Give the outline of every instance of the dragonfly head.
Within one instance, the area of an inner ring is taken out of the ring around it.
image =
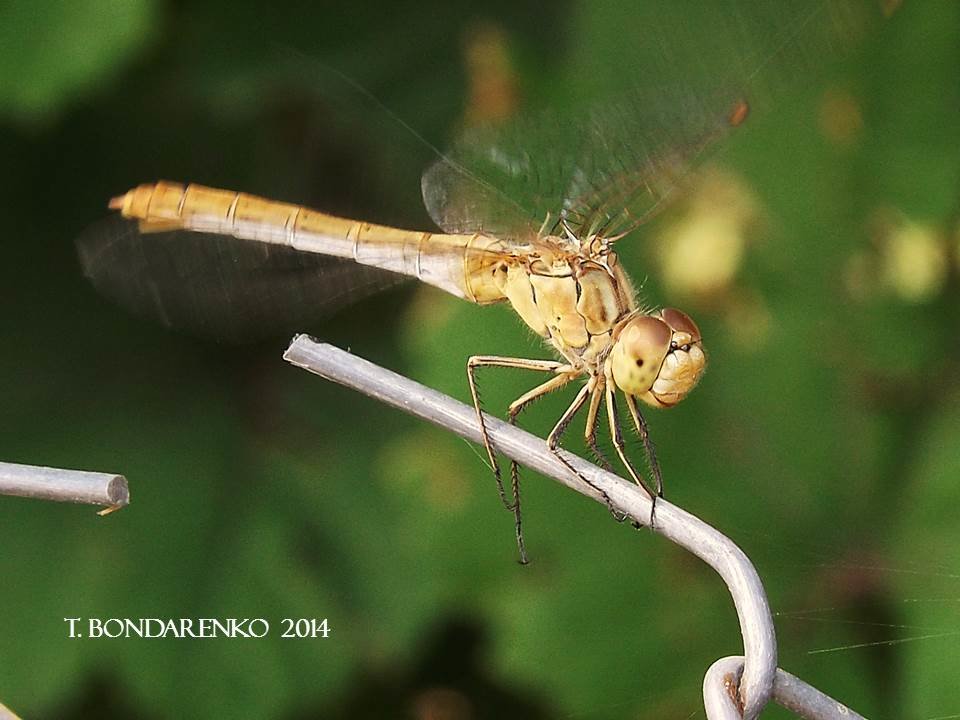
[[[706,362],[700,331],[691,318],[679,310],[666,308],[654,314],[638,316],[630,319],[617,330],[609,360],[614,381],[621,390],[654,407],[670,407],[680,402],[698,382],[704,371]]]

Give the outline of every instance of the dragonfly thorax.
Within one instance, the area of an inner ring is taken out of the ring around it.
[[[521,318],[532,330],[545,339],[571,364],[586,371],[599,369],[611,346],[613,331],[618,322],[636,310],[633,288],[612,251],[600,257],[574,252],[565,252],[563,245],[543,243],[535,252],[502,264],[495,276],[495,281],[503,297],[508,300]]]

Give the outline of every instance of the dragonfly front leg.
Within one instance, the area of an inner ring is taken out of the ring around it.
[[[524,406],[547,393],[564,385],[576,376],[571,366],[556,361],[540,360],[494,356],[472,356],[468,359],[467,372],[469,385],[474,406],[481,431],[481,435],[491,468],[494,474],[500,499],[507,509],[514,513],[516,533],[521,562],[525,565],[528,561],[523,540],[519,485],[519,475],[516,462],[511,460],[511,496],[509,500],[503,485],[501,470],[491,441],[485,423],[475,376],[476,370],[481,367],[499,367],[523,369],[558,373],[557,376],[526,393],[511,405],[509,410],[511,425],[515,423],[516,416]]]
[[[615,449],[621,461],[636,484],[645,490],[652,501],[650,520],[650,525],[653,526],[656,502],[660,491],[651,489],[642,476],[635,468],[627,456],[621,428],[619,421],[615,396],[615,385],[611,377],[607,377],[605,392],[608,418],[611,436]]]
[[[633,420],[636,429],[642,440],[650,469],[655,481],[657,496],[663,498],[663,483],[661,469],[658,462],[654,446],[645,420],[637,405],[636,398],[628,394],[625,394],[627,406]]]

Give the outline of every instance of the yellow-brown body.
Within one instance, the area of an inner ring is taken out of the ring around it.
[[[655,408],[678,403],[694,387],[706,364],[698,328],[683,312],[666,309],[657,314],[639,311],[631,284],[621,267],[610,240],[594,236],[580,238],[550,235],[528,238],[497,238],[481,232],[458,234],[418,232],[337,217],[292,204],[273,201],[248,194],[193,185],[161,182],[139,186],[110,203],[126,217],[139,220],[141,232],[184,230],[230,235],[245,239],[288,246],[301,251],[330,255],[414,277],[479,305],[508,301],[526,324],[549,343],[564,360],[564,374],[590,376],[596,389],[615,386]]]
[[[548,341],[563,358],[574,367],[586,370],[599,367],[609,352],[616,324],[636,309],[633,289],[612,249],[605,247],[602,255],[587,257],[572,242],[556,237],[547,237],[536,242],[526,255],[504,260],[493,270],[491,280],[525,323],[536,333]]]

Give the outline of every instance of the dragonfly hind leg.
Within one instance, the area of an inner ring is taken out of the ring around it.
[[[503,505],[514,514],[516,534],[521,563],[525,565],[528,561],[523,540],[520,500],[518,464],[511,460],[511,497],[507,497],[498,460],[487,430],[476,380],[476,370],[481,367],[498,367],[522,369],[556,373],[555,377],[529,391],[509,406],[509,422],[515,425],[516,417],[524,407],[540,397],[570,382],[577,374],[570,365],[555,361],[495,356],[472,356],[468,359],[467,368],[468,380],[472,399],[481,431],[481,435],[491,469],[494,474],[498,492]]]

